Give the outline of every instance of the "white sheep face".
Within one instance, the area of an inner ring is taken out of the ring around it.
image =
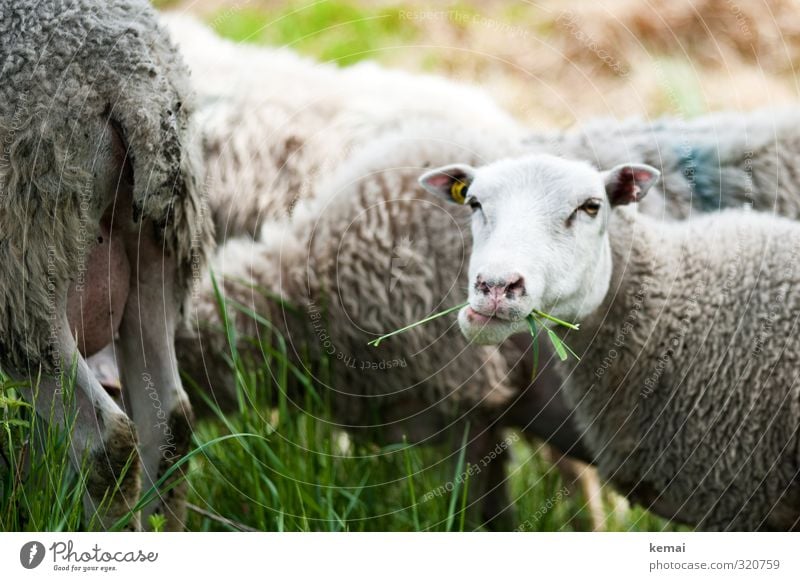
[[[459,322],[465,337],[480,343],[497,344],[516,332],[528,332],[527,317],[535,308],[566,320],[579,321],[599,307],[608,291],[612,265],[607,226],[614,207],[637,202],[659,177],[659,171],[644,165],[621,165],[607,172],[599,172],[587,164],[544,155],[537,155],[516,159],[503,160],[477,169],[461,164],[445,166],[426,173],[420,179],[421,186],[431,192],[472,208],[473,247],[469,268],[469,305],[459,313]]]

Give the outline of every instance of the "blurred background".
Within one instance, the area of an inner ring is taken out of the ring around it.
[[[432,72],[479,84],[515,115],[538,128],[563,128],[593,116],[692,116],[719,109],[745,110],[794,102],[798,92],[794,66],[800,47],[800,0],[471,0],[407,2],[380,0],[154,0],[159,8],[197,14],[221,35],[241,42],[285,46],[319,59],[345,65],[367,59],[407,70]]]

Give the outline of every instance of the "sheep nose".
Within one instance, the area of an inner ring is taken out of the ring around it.
[[[504,298],[509,299],[519,298],[525,294],[524,278],[518,273],[513,273],[504,277],[485,277],[482,275],[478,275],[475,285],[476,290],[486,296],[498,301]]]

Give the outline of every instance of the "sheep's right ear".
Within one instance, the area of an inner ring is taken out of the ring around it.
[[[658,180],[661,174],[657,169],[645,164],[623,164],[615,167],[603,174],[607,194],[612,206],[625,205],[638,202],[645,196],[647,192]]]
[[[468,189],[474,178],[475,173],[475,169],[470,166],[462,164],[454,164],[441,167],[427,172],[421,176],[418,180],[421,186],[429,192],[444,198],[452,202],[459,204],[464,204],[466,199]]]

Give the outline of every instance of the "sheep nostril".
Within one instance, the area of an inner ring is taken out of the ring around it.
[[[523,276],[515,275],[510,277],[508,281],[506,286],[505,293],[507,298],[512,298],[516,296],[523,296],[525,293],[525,288]]]
[[[484,295],[488,295],[490,293],[491,289],[490,285],[484,280],[482,276],[479,275],[476,280],[476,282],[474,286],[476,291],[477,291]]]

